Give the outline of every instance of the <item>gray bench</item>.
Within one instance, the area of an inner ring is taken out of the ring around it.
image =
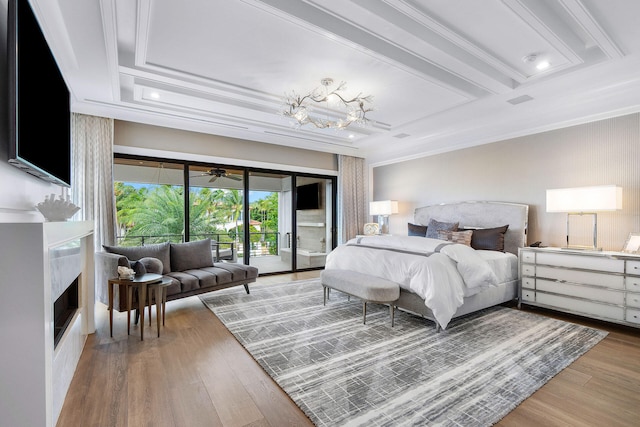
[[[363,301],[363,324],[366,324],[366,306],[367,302],[386,304],[390,306],[391,325],[393,328],[394,322],[394,303],[399,297],[400,293],[400,289],[398,284],[389,280],[349,270],[326,269],[321,272],[321,283],[323,286],[323,305],[325,305],[328,298],[330,289],[334,289],[352,296],[359,298]]]

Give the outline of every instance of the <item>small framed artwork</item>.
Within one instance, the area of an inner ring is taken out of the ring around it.
[[[377,223],[365,223],[364,226],[364,235],[370,236],[379,234],[379,224]]]
[[[622,251],[622,252],[629,253],[640,253],[640,233],[635,233],[631,232],[633,233],[629,233],[629,235]]]

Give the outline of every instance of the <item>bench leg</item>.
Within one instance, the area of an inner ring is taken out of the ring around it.
[[[394,327],[394,318],[395,308],[393,304],[390,304],[390,311],[391,323],[391,327]]]
[[[247,294],[250,294],[249,288],[248,284],[244,284],[244,288],[245,288]]]
[[[366,324],[366,301],[363,301],[363,324]]]
[[[328,289],[327,287],[323,285],[323,306],[326,306],[327,295],[328,293]]]

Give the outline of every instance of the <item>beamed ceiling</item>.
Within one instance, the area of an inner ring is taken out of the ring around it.
[[[375,164],[458,149],[614,116],[640,111],[640,0],[185,0],[32,0],[33,5],[73,94],[72,111],[261,142],[364,157]],[[293,91],[303,94],[318,86],[325,76],[347,83],[346,95],[371,94],[375,99],[368,126],[339,131],[294,126],[280,114],[284,95]],[[551,64],[543,72],[522,58],[533,54]]]

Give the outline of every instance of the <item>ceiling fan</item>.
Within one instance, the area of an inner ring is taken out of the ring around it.
[[[217,179],[222,177],[237,181],[241,181],[242,177],[237,175],[229,174],[225,169],[217,168],[213,168],[194,177],[208,176],[212,176],[209,182],[213,182]]]

